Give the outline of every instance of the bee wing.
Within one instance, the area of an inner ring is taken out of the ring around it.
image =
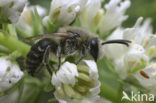
[[[26,38],[23,39],[26,41],[33,41],[39,39],[50,38],[61,39],[65,39],[70,37],[73,35],[70,33],[54,33],[52,34],[46,34],[35,36],[30,37]]]

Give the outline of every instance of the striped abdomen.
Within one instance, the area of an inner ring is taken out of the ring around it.
[[[36,70],[41,64],[43,60],[43,57],[45,53],[46,48],[49,46],[50,46],[51,52],[56,53],[57,47],[57,43],[54,41],[50,39],[46,38],[47,39],[43,39],[38,42],[31,47],[31,49],[27,55],[26,64],[26,70],[27,70],[29,74],[34,75],[34,74]]]

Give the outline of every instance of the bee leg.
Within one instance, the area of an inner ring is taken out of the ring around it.
[[[82,58],[81,56],[75,64],[77,65],[81,62],[84,57],[85,59],[85,56],[82,56]]]
[[[43,61],[50,75],[52,75],[52,72],[49,65],[49,58],[50,46],[48,46],[45,51]]]
[[[44,65],[45,64],[41,64],[37,69],[35,73],[36,74],[38,74],[41,70],[41,69]]]
[[[84,50],[86,50],[84,45],[81,47],[83,48],[82,51],[82,55],[81,56],[75,64],[78,65],[81,61],[81,60],[87,56],[86,53],[86,51]]]
[[[61,46],[58,50],[58,66],[57,70],[59,70],[60,67],[62,62],[61,61],[61,55],[62,53]]]

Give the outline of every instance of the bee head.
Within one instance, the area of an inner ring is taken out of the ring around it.
[[[100,47],[106,44],[111,44],[115,43],[119,44],[123,44],[127,46],[129,46],[129,43],[131,43],[131,41],[122,39],[114,40],[110,40],[100,43],[99,42],[98,38],[94,38],[90,40],[90,53],[92,57],[93,57],[96,62],[100,54],[100,57],[104,57],[103,56],[101,52],[103,52],[102,48]]]
[[[90,42],[90,53],[92,57],[93,57],[96,62],[98,58],[99,48],[98,43],[98,39],[97,38],[93,38]]]

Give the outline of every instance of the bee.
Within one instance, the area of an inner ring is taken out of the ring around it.
[[[76,53],[79,57],[78,61],[74,64],[78,64],[83,58],[88,57],[92,57],[96,62],[101,55],[102,49],[101,51],[101,46],[108,44],[116,43],[123,44],[127,46],[129,46],[130,41],[128,40],[118,39],[120,40],[113,40],[103,41],[99,39],[97,35],[82,28],[76,27],[67,26],[65,27],[61,27],[58,31],[57,33],[40,35],[32,37],[26,38],[28,40],[35,40],[40,39],[36,44],[32,45],[32,46],[28,54],[27,53],[26,64],[26,69],[30,75],[31,74],[33,76],[35,72],[40,65],[41,64],[43,63],[46,67],[51,76],[53,74],[49,65],[49,60],[50,54],[56,55],[56,56],[58,59],[58,68],[56,69],[59,69],[62,62],[61,61],[62,56],[76,55]]]

